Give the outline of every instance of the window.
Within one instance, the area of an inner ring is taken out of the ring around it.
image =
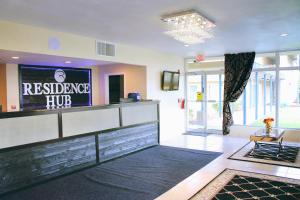
[[[267,54],[260,54],[256,55],[256,56],[253,67],[254,69],[269,68],[275,68],[276,66],[276,57],[275,53],[269,53]]]
[[[257,55],[251,76],[243,93],[238,101],[232,104],[233,117],[236,125],[264,126],[263,122],[262,122],[265,117],[273,117],[276,121],[276,126],[283,128],[300,128],[300,75],[299,68],[300,56],[299,52],[286,52],[278,54],[269,54]],[[276,60],[278,60],[279,64],[276,64]]]
[[[299,66],[300,58],[300,52],[295,51],[293,52],[285,52],[280,54],[280,67],[299,67],[300,65]]]
[[[287,70],[285,71],[280,71],[280,92],[279,101],[280,99],[279,106],[279,127],[294,128],[300,128],[300,75],[299,70]]]
[[[246,94],[245,110],[244,120],[246,125],[259,126],[263,125],[263,120],[266,116],[275,118],[275,109],[276,97],[275,93],[276,89],[276,75],[275,71],[254,71],[251,75],[244,93]]]
[[[276,88],[276,74],[275,70],[266,71],[262,70],[258,71],[254,69],[249,79],[246,87],[243,93],[237,101],[231,104],[231,109],[233,114],[234,124],[239,125],[263,126],[262,120],[267,116],[275,118]]]
[[[243,96],[242,94],[236,102],[234,102],[230,103],[230,108],[233,116],[234,124],[237,125],[243,125],[243,117],[244,113],[243,104]]]
[[[230,103],[232,113],[235,125],[264,126],[263,119],[267,117],[272,117],[276,120],[274,126],[282,128],[300,128],[300,51],[291,51],[287,52],[271,53],[257,54],[256,56],[252,72],[246,87],[243,93],[236,102]],[[207,117],[207,125],[210,127],[221,127],[222,116],[221,115],[222,108],[223,84],[223,76],[218,82],[218,75],[213,76],[207,76],[208,104],[205,112],[208,112]],[[210,62],[204,62],[197,65],[195,63],[189,64],[187,70],[196,70],[195,65],[198,71],[205,71],[211,67]],[[214,66],[223,66],[217,70],[224,68],[224,58],[210,58],[214,62]],[[217,93],[222,92],[222,96]]]

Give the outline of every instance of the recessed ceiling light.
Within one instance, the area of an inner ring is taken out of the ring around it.
[[[281,37],[285,37],[288,36],[288,33],[284,33],[280,34]]]
[[[10,58],[14,59],[18,59],[20,58],[16,56],[14,56]]]
[[[70,64],[72,62],[70,61],[65,61],[66,64]]]
[[[189,45],[187,44],[183,45],[186,47],[189,47]]]

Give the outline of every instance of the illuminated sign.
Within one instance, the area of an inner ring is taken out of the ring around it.
[[[69,68],[65,68],[41,66],[37,66],[19,65],[20,93],[20,105],[21,109],[25,110],[44,109],[55,109],[72,107],[81,106],[91,106],[91,94],[92,96],[91,87],[91,69]]]

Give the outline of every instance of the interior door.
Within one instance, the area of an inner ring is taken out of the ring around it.
[[[109,103],[111,104],[118,103],[120,102],[120,98],[124,98],[124,75],[110,75],[109,78]]]

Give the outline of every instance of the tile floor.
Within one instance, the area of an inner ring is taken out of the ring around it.
[[[206,166],[190,176],[168,191],[156,199],[159,200],[185,200],[189,199],[199,191],[226,168],[246,171],[278,176],[297,179],[300,179],[300,169],[289,167],[284,167],[280,166],[257,163],[233,160],[226,159],[231,155],[241,148],[249,142],[249,135],[246,134],[242,135],[237,135],[233,134],[228,136],[216,135],[210,135],[206,137],[199,136],[181,135],[169,140],[160,142],[163,145],[188,148],[211,151],[223,152],[223,154]],[[298,143],[298,136],[293,135],[290,137],[287,133],[287,141]]]

